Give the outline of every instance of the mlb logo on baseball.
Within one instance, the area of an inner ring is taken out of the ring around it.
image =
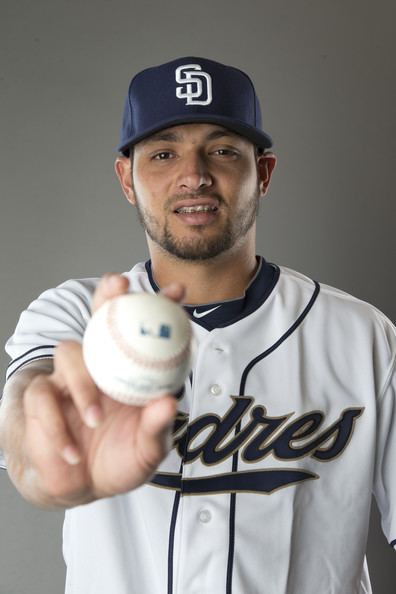
[[[197,64],[189,64],[178,67],[175,72],[176,80],[179,84],[183,85],[176,88],[176,96],[180,99],[186,99],[186,105],[209,105],[212,101],[212,79],[210,75],[202,70],[201,66]]]
[[[172,330],[170,325],[166,324],[160,324],[158,328],[158,326],[151,326],[147,323],[145,323],[140,326],[140,334],[143,336],[150,336],[156,338],[169,339],[171,336]]]

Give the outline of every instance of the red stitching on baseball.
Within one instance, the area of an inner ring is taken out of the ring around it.
[[[151,369],[164,370],[179,366],[185,359],[188,355],[190,351],[191,329],[190,325],[188,325],[188,339],[185,346],[180,352],[165,361],[151,359],[147,359],[147,354],[143,357],[125,340],[118,326],[116,319],[117,302],[114,299],[109,305],[107,316],[107,323],[110,335],[117,346],[126,357],[131,359],[140,366]]]

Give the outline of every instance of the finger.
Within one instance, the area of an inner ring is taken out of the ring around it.
[[[92,314],[107,300],[120,295],[128,293],[129,287],[129,282],[127,278],[117,273],[108,273],[102,277],[97,287],[92,300]]]
[[[177,409],[177,402],[175,398],[169,395],[149,402],[142,411],[140,423],[136,441],[137,451],[137,455],[140,459],[139,461],[142,467],[148,472],[153,472],[165,456],[171,447],[171,433]]]
[[[184,286],[180,283],[175,282],[165,287],[161,290],[161,294],[162,294],[172,300],[177,302],[181,302],[185,296],[186,290]]]
[[[57,452],[62,457],[64,461],[71,465],[78,464],[81,460],[81,455],[78,447],[70,433],[60,401],[60,396],[58,388],[51,380],[49,376],[41,375],[37,375],[26,390],[24,397],[24,410],[27,422],[34,420],[38,422],[43,432],[47,438],[49,447]]]
[[[83,421],[87,427],[95,428],[103,421],[104,415],[100,400],[100,391],[89,374],[84,362],[82,352],[82,346],[79,342],[66,341],[59,344],[55,350],[53,379],[64,394],[72,399]]]

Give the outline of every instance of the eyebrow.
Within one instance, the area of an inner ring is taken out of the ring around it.
[[[176,132],[166,131],[161,131],[154,134],[146,139],[145,142],[149,144],[157,142],[178,142],[182,141],[182,136]],[[236,138],[240,137],[238,134],[233,132],[226,129],[219,129],[213,131],[207,135],[206,139],[207,141],[214,140],[224,137]]]
[[[178,141],[180,137],[176,133],[168,132],[160,132],[155,134],[154,134],[149,137],[144,141],[147,143],[152,143],[160,141],[178,142],[176,141]]]
[[[208,135],[207,139],[210,140],[214,140],[219,138],[226,137],[237,138],[241,136],[236,133],[225,129],[218,129],[220,130],[215,130]]]

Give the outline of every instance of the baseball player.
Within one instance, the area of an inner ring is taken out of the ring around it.
[[[267,191],[275,163],[270,137],[262,130],[260,107],[251,79],[241,71],[207,59],[189,56],[139,72],[129,84],[116,169],[125,196],[136,209],[147,236],[150,258],[121,275],[71,280],[45,292],[24,311],[6,348],[11,358],[1,411],[1,445],[9,474],[22,495],[40,506],[65,508],[64,554],[67,567],[66,594],[367,594],[371,592],[365,557],[371,498],[374,491],[381,513],[383,530],[391,546],[396,544],[396,497],[395,328],[381,312],[364,302],[292,270],[267,262],[255,249],[257,206]],[[124,405],[100,392],[87,373],[81,354],[81,342],[90,314],[108,298],[130,291],[162,292],[183,305],[189,313],[197,345],[196,361],[182,393],[163,397],[142,408]]]

